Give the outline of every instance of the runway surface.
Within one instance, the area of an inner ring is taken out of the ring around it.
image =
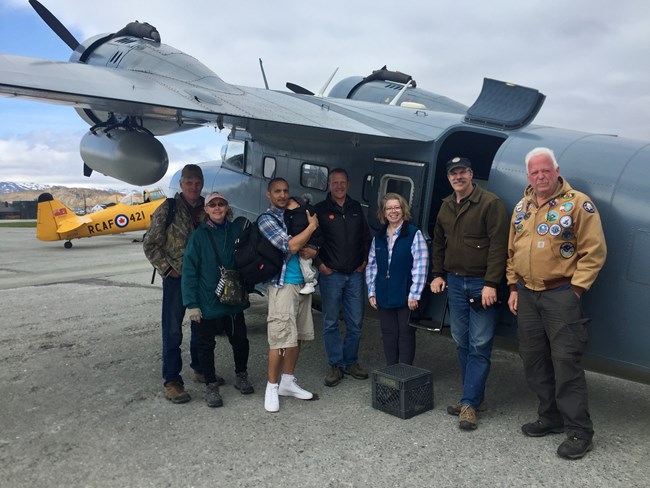
[[[191,382],[186,365],[186,386],[194,399],[185,405],[175,405],[164,399],[161,376],[160,329],[161,281],[150,284],[152,270],[133,234],[78,240],[69,251],[59,243],[37,242],[34,229],[0,228],[0,365],[0,486],[5,487],[216,487],[462,487],[466,486],[531,487],[641,487],[650,484],[650,386],[589,372],[590,409],[596,432],[594,449],[581,461],[560,460],[555,453],[563,434],[534,439],[522,435],[520,425],[536,418],[536,401],[525,384],[520,358],[513,352],[495,350],[487,394],[487,411],[480,416],[476,432],[459,431],[456,417],[449,416],[444,409],[459,398],[459,376],[453,341],[446,337],[419,330],[415,365],[433,371],[435,408],[406,421],[372,408],[371,381],[346,378],[334,389],[322,385],[327,365],[320,336],[322,315],[314,310],[317,338],[303,347],[296,374],[301,384],[321,397],[312,403],[283,397],[278,415],[263,411],[267,348],[264,298],[255,297],[246,315],[251,343],[249,374],[257,390],[246,397],[233,388],[234,375],[231,349],[225,337],[217,338],[217,370],[228,382],[221,390],[225,407],[210,410],[203,399],[203,385]],[[361,364],[372,370],[384,367],[378,321],[368,316],[364,322],[360,356]]]

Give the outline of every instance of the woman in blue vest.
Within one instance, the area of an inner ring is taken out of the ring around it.
[[[415,353],[415,329],[409,325],[410,312],[416,309],[427,278],[428,266],[428,252],[426,242],[420,230],[409,222],[411,216],[409,205],[401,195],[394,193],[388,193],[382,198],[378,211],[378,217],[383,226],[373,239],[369,253],[366,271],[366,281],[370,305],[379,311],[382,338],[387,365],[400,363],[412,365]]]

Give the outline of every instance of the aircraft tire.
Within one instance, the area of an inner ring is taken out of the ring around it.
[[[72,247],[73,245],[71,241],[66,241],[64,244],[64,248],[67,249],[73,248]]]

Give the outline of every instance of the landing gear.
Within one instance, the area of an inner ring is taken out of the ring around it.
[[[66,241],[64,244],[64,248],[67,249],[73,248],[72,247],[73,245],[71,241]]]

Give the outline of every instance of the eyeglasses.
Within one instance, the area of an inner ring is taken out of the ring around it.
[[[393,207],[385,207],[385,210],[388,211],[397,211],[401,210],[401,206],[395,206]]]
[[[211,202],[206,206],[211,208],[218,207],[226,207],[227,205],[227,203],[223,201],[218,201],[220,202]]]

